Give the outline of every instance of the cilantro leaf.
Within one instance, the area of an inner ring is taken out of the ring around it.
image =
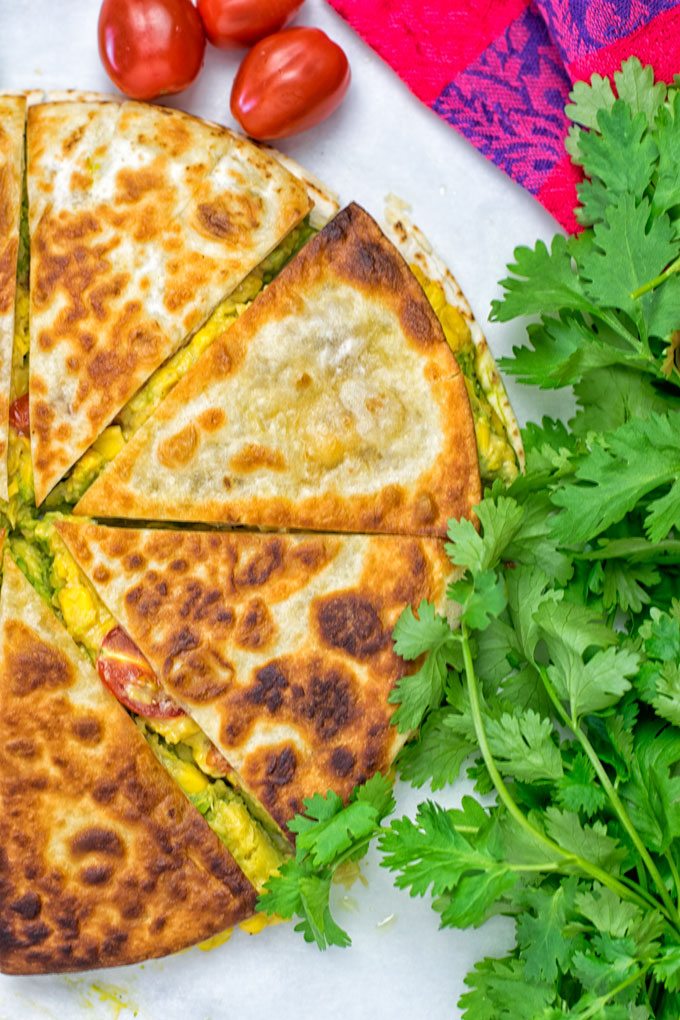
[[[476,750],[476,742],[474,738],[474,727],[472,727],[473,740],[464,733],[458,732],[458,724],[461,719],[460,714],[449,706],[430,713],[421,728],[418,738],[404,747],[398,759],[399,776],[417,788],[429,782],[433,791],[441,789],[455,781],[465,760]]]
[[[652,414],[645,419],[631,420],[594,446],[579,462],[574,483],[566,482],[553,496],[553,502],[564,511],[554,520],[553,535],[567,545],[587,542],[624,516],[648,493],[676,479],[680,474],[680,412],[671,412],[664,415]],[[652,541],[659,541],[656,534]]]
[[[401,678],[390,693],[388,700],[399,705],[393,717],[393,722],[401,732],[410,732],[418,726],[426,712],[437,707],[442,701],[448,668],[460,666],[457,640],[445,619],[437,614],[431,603],[421,601],[416,619],[410,606],[403,611],[393,631],[395,653],[408,660],[413,660],[426,653],[426,657],[418,670]]]
[[[553,738],[553,728],[549,720],[541,717],[531,709],[511,714],[505,713],[498,719],[490,718],[486,723],[486,730],[491,750],[501,771],[518,779],[539,782],[543,780],[556,781],[563,775],[562,758],[558,747]]]
[[[592,764],[581,751],[575,757],[559,779],[557,785],[557,799],[561,807],[570,812],[581,812],[587,817],[591,817],[605,806],[607,799],[605,792],[597,782]]]
[[[626,312],[641,329],[645,329],[645,315],[651,300],[648,294],[641,299],[633,299],[632,293],[663,270],[677,253],[673,227],[667,215],[651,218],[649,201],[645,198],[637,205],[634,195],[623,193],[615,198],[607,207],[604,222],[593,227],[593,247],[581,255],[579,269],[585,282],[584,289],[592,301],[607,308],[612,308]]]
[[[610,110],[614,104],[616,98],[612,89],[609,78],[594,74],[591,78],[590,82],[580,81],[575,82],[569,97],[571,101],[565,108],[566,115],[575,123],[599,131],[599,115],[602,110]]]
[[[518,945],[525,964],[525,973],[528,980],[555,984],[560,970],[565,971],[574,953],[575,943],[566,932],[567,922],[573,912],[577,886],[576,878],[569,878],[556,888],[527,888],[522,895],[522,905],[524,909],[518,916],[516,924]]]
[[[647,133],[648,121],[644,112],[635,113],[629,103],[619,99],[608,109],[600,110],[597,117],[599,132],[585,132],[581,134],[579,145],[579,161],[588,175],[604,181],[609,195],[629,195],[640,200],[650,184],[658,153],[654,139]]]
[[[621,864],[625,859],[626,853],[617,840],[608,835],[606,828],[601,822],[597,821],[590,825],[583,824],[577,814],[548,806],[544,815],[546,833],[565,849],[586,858],[612,873],[618,873]]]
[[[528,980],[522,962],[513,958],[498,960],[488,958],[476,964],[465,979],[465,983],[471,990],[463,994],[458,1003],[462,1010],[464,1020],[534,1020],[538,1017],[551,1015],[545,1011],[556,999],[556,991],[551,985]]]
[[[497,500],[485,499],[475,509],[483,534],[478,533],[470,520],[449,520],[448,525],[448,534],[450,541],[445,548],[453,564],[478,574],[496,566],[504,552],[521,527],[524,515],[523,509],[513,500],[502,495]]]
[[[618,97],[622,102],[628,106],[633,114],[643,113],[650,128],[654,124],[658,113],[667,96],[667,90],[664,81],[654,82],[654,72],[652,66],[643,66],[638,58],[633,56],[623,62],[621,69],[614,73],[614,80]]]
[[[580,280],[572,266],[572,253],[569,241],[559,234],[553,238],[550,251],[542,241],[537,242],[535,248],[519,247],[514,252],[515,262],[508,267],[514,275],[500,282],[505,292],[503,299],[492,301],[491,321],[505,322],[519,315],[527,315],[575,310],[597,312],[597,307],[586,293]],[[643,283],[656,274],[651,272],[638,282]]]
[[[488,627],[492,619],[500,614],[506,606],[507,596],[503,578],[498,576],[493,570],[485,570],[475,575],[473,580],[464,579],[451,584],[447,591],[447,596],[461,606],[461,620],[471,628],[482,631]]]

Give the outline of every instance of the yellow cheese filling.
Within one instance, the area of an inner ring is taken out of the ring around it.
[[[480,382],[479,353],[473,341],[468,324],[460,310],[448,303],[444,289],[441,283],[426,276],[417,264],[411,264],[410,268],[418,280],[441,325],[447,341],[458,362],[464,376],[474,421],[481,479],[485,485],[489,485],[498,477],[508,484],[516,478],[519,470],[516,454],[508,439],[506,430],[503,423],[491,405]]]

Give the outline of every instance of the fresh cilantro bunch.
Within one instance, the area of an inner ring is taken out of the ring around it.
[[[456,625],[428,602],[404,612],[394,632],[395,650],[414,667],[393,690],[394,725],[413,738],[397,759],[401,778],[434,792],[456,781],[465,766],[478,792],[452,811],[426,799],[412,818],[393,819],[389,785],[382,776],[357,789],[346,807],[334,794],[310,799],[291,827],[298,833],[296,858],[270,881],[261,909],[302,919],[298,927],[321,947],[350,942],[331,916],[328,897],[336,866],[362,855],[373,837],[398,887],[431,899],[444,927],[477,926],[496,913],[515,920],[515,947],[504,959],[484,959],[469,974],[460,1004],[467,1020],[647,1020],[678,1020],[680,1013],[680,171],[680,88],[654,83],[651,71],[630,59],[615,77],[616,97],[608,81],[596,77],[574,89],[569,150],[584,171],[578,216],[586,229],[577,237],[519,250],[493,315],[502,320],[524,313],[538,317],[529,330],[530,347],[520,348],[503,367],[530,385],[574,388],[579,410],[568,425],[549,420],[526,427],[527,473],[504,490],[498,482],[476,509],[478,523],[450,521],[447,551],[455,569],[447,596],[459,607]]]

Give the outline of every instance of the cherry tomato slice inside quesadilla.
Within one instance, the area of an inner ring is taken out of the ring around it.
[[[146,659],[127,633],[117,625],[105,637],[97,661],[97,668],[101,680],[122,704],[136,714],[150,718],[169,718],[178,717],[185,714],[183,710],[171,697],[161,690],[151,667]]]
[[[28,437],[30,432],[29,403],[29,394],[27,393],[14,400],[10,406],[9,415],[9,420],[10,424],[20,436]]]

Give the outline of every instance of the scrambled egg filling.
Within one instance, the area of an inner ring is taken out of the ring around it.
[[[517,477],[519,469],[515,452],[508,439],[505,426],[491,405],[481,385],[477,360],[480,354],[474,344],[468,324],[459,309],[448,303],[443,286],[425,275],[417,264],[412,264],[410,268],[420,283],[428,300],[439,320],[448,343],[457,360],[464,376],[474,421],[481,479],[484,485],[489,485],[498,477],[508,484]]]
[[[251,813],[243,797],[232,788],[210,764],[209,756],[213,746],[197,724],[186,715],[166,720],[133,716],[155,754],[226,846],[253,886],[259,891],[287,856],[276,840]],[[72,636],[95,663],[107,633],[115,626],[116,622],[73,558],[53,525],[59,515],[49,513],[42,520],[25,522],[23,535],[16,533],[11,536],[10,543],[15,559],[35,587],[56,610]]]

